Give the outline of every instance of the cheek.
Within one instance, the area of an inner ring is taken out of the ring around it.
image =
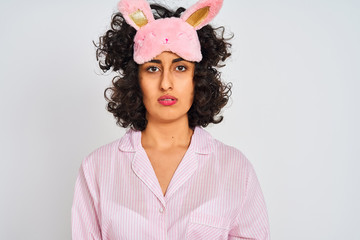
[[[189,99],[191,105],[193,103],[194,97],[194,86],[195,88],[193,81],[191,81],[186,87],[187,98]]]
[[[150,87],[145,77],[144,79],[143,77],[140,73],[139,78],[139,83],[140,87],[143,97],[143,98],[147,98],[150,92],[151,92],[149,88]]]
[[[195,91],[193,87],[191,94],[191,106],[194,100]]]
[[[143,97],[143,101],[144,103],[150,99],[151,97],[150,95],[151,91],[148,91],[150,90],[146,87],[142,87],[141,85],[141,89]]]
[[[149,98],[149,92],[145,84],[143,83],[145,82],[140,79],[139,82],[140,88],[142,95],[142,100],[144,104],[145,106]]]
[[[149,84],[145,81],[140,81],[140,86],[142,93],[142,101],[147,111],[151,111],[151,110],[156,102],[158,102],[154,100],[157,99],[156,94],[155,96],[156,91],[154,90],[153,86]]]

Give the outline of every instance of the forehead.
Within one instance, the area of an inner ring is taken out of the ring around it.
[[[165,51],[155,57],[151,60],[144,63],[143,65],[154,63],[168,65],[179,62],[183,62],[193,63],[186,60],[185,60],[178,55],[169,51]]]

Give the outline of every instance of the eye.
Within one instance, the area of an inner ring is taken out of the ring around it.
[[[159,70],[159,68],[155,66],[151,66],[146,69],[146,70],[151,73],[158,72]]]
[[[176,67],[176,70],[182,72],[186,71],[188,69],[185,67],[186,66],[180,65]]]

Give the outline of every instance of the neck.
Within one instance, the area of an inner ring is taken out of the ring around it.
[[[151,121],[148,122],[146,129],[142,132],[141,143],[144,148],[151,148],[166,149],[174,147],[185,147],[187,148],[190,144],[191,139],[193,131],[188,125],[188,120],[182,121],[167,123],[158,123]]]

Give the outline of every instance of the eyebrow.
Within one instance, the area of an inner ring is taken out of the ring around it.
[[[181,61],[186,61],[182,58],[177,58],[173,60],[172,59],[172,63],[180,62]],[[153,59],[154,60],[150,60],[149,62],[156,63],[160,64],[161,62],[161,60]]]

